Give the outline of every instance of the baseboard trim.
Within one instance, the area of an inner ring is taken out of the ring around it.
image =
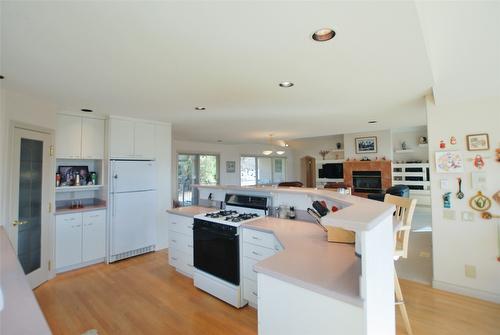
[[[495,303],[500,304],[500,294],[474,289],[469,288],[436,280],[433,280],[432,284],[433,288],[434,288],[446,291],[463,295]]]

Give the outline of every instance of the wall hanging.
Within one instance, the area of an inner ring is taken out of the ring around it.
[[[467,135],[467,147],[469,151],[473,151],[488,150],[489,148],[489,139],[488,134],[484,133],[482,134],[477,134]]]
[[[477,211],[482,211],[480,212],[487,211],[491,206],[491,201],[487,196],[483,195],[481,191],[478,191],[477,194],[470,199],[469,204],[471,208]]]
[[[450,144],[452,145],[456,145],[456,143],[457,141],[455,136],[452,136],[450,139]]]
[[[442,141],[441,139],[439,147],[441,148],[439,149],[445,149],[446,147],[446,145],[443,139]]]
[[[492,196],[493,200],[497,201],[495,202],[500,205],[500,191],[498,191]]]
[[[487,187],[487,176],[485,172],[481,171],[474,171],[472,172],[471,173],[471,181],[472,185],[471,185],[473,189],[483,189]]]
[[[484,167],[485,163],[483,157],[480,155],[476,155],[473,160],[473,163],[474,167],[478,169],[482,169]]]
[[[226,161],[226,173],[235,173],[236,169],[236,162],[234,161]]]
[[[451,208],[451,192],[447,192],[443,194],[443,207],[448,209]]]
[[[355,138],[355,148],[356,154],[373,153],[377,153],[377,138],[378,137],[375,136],[371,137],[365,137]]]
[[[456,192],[456,196],[458,199],[462,199],[464,198],[464,194],[461,189],[462,181],[462,180],[459,176],[457,179],[458,181],[458,185],[459,189],[457,193]]]
[[[435,153],[436,165],[436,169],[438,173],[459,173],[464,172],[463,159],[461,153],[458,151],[438,151]]]

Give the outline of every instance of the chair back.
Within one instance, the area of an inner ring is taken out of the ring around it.
[[[292,181],[290,182],[282,182],[278,184],[278,187],[303,187],[303,183],[299,181]]]
[[[394,236],[395,258],[404,257],[402,258],[407,258],[409,238],[411,230],[411,225],[415,209],[417,203],[417,199],[414,199],[396,196],[389,194],[385,194],[384,202],[390,203],[396,206],[396,210],[394,214],[394,222],[397,226],[394,231]]]

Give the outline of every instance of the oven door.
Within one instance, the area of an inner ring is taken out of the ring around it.
[[[228,226],[197,219],[195,219],[193,231],[194,247],[194,267],[205,272],[231,283],[238,286],[240,282],[239,263],[239,238],[236,228]]]

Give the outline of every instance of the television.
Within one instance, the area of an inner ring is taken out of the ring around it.
[[[343,179],[343,163],[325,163],[327,164],[323,164],[321,169],[319,169],[319,178],[330,179]]]

